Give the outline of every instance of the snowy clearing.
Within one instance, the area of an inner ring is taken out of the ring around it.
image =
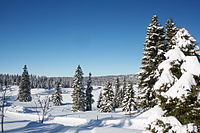
[[[58,132],[81,133],[95,133],[108,132],[110,133],[118,131],[119,132],[128,133],[132,132],[139,133],[143,132],[145,128],[145,122],[151,113],[145,116],[144,117],[145,113],[141,115],[137,113],[131,116],[127,115],[123,112],[122,112],[120,108],[114,112],[110,113],[102,113],[98,112],[96,107],[97,103],[98,95],[99,97],[100,90],[99,86],[94,87],[93,93],[95,102],[93,105],[93,111],[81,112],[83,111],[77,112],[71,112],[72,101],[71,96],[72,88],[63,88],[62,91],[63,101],[61,106],[52,106],[49,115],[45,119],[44,124],[38,123],[38,116],[36,112],[36,107],[34,103],[37,97],[35,96],[40,95],[42,99],[53,92],[52,90],[47,90],[40,88],[32,89],[31,91],[33,99],[32,102],[22,102],[16,101],[18,90],[18,86],[13,86],[8,94],[8,101],[9,105],[6,109],[5,126],[5,132],[21,132],[25,133],[40,132]]]

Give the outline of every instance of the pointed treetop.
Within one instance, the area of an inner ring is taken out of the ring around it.
[[[167,24],[175,25],[175,21],[174,23],[173,19],[168,19],[167,22]]]
[[[92,75],[90,71],[89,76],[90,78]]]
[[[61,82],[59,80],[56,84],[56,85],[58,89],[61,85]]]
[[[25,64],[23,69],[26,70],[27,70],[27,66]]]
[[[154,14],[152,18],[157,18],[158,16]]]
[[[92,81],[91,80],[91,75],[93,74],[89,73],[88,81],[87,82],[89,87]]]
[[[126,82],[126,77],[123,77],[123,82]]]
[[[82,69],[80,65],[79,64],[76,70],[76,74],[78,74],[78,73],[82,75],[83,75]]]
[[[158,16],[157,15],[153,15],[152,19],[152,23],[153,25],[157,25],[158,23]]]

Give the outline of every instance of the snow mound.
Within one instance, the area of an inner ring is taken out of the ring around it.
[[[189,91],[191,90],[191,86],[196,84],[194,77],[193,77],[194,75],[199,76],[200,74],[200,64],[196,56],[186,56],[182,65],[181,66],[181,70],[183,74],[182,75],[178,81],[165,93],[163,94],[165,95],[172,98],[177,98],[175,97],[182,99],[182,96],[187,96],[188,92]]]
[[[199,76],[200,74],[200,64],[196,56],[187,56],[186,55],[185,60],[182,65],[181,68],[183,72],[188,72],[194,75]]]
[[[21,113],[9,111],[5,112],[10,115],[13,115],[19,119],[24,118],[22,119],[33,121],[37,121],[38,119],[38,115],[34,114],[26,113]],[[49,116],[44,117],[46,118]]]
[[[157,105],[157,106],[154,107],[143,113],[136,118],[145,118],[154,117],[158,115],[163,115],[164,113],[161,108]]]
[[[107,126],[113,126],[120,125],[121,124],[121,120],[120,119],[118,120],[108,120],[102,121],[102,125]]]
[[[151,109],[147,111],[142,115],[147,116],[148,116],[148,118],[146,122],[147,125],[148,123],[155,120],[159,118],[163,115],[164,115],[165,112],[160,108],[162,107],[159,107],[158,105],[156,106]]]
[[[194,79],[192,74],[188,72],[186,73],[184,73],[176,83],[165,93],[162,95],[168,96],[166,97],[177,98],[182,99],[183,96],[187,96],[188,92],[189,91],[191,90],[191,86],[194,85],[196,85],[196,83]]]
[[[180,47],[179,49],[176,45],[175,48],[168,51],[165,55],[165,56],[168,60],[172,62],[173,61],[177,60],[180,61],[184,59],[185,57],[185,56],[181,50],[180,51]]]
[[[115,132],[122,133],[141,133],[141,130],[127,129],[115,127],[97,127],[93,129],[92,129],[91,133],[117,133]]]
[[[56,123],[61,124],[65,126],[79,126],[85,124],[87,124],[89,122],[85,119],[80,118],[66,117],[56,117],[52,120],[44,122],[47,123]]]
[[[158,125],[157,122],[157,120],[159,120],[166,124],[169,123],[172,127],[169,132],[176,131],[174,132],[181,133],[186,133],[186,128],[183,126],[182,125],[176,118],[172,116],[168,117],[163,117],[163,116],[165,112],[158,106],[158,105],[153,108],[143,113],[140,117],[148,117],[145,123],[146,127],[148,127],[149,123],[153,129],[154,127],[157,131],[157,133],[163,133],[163,127]],[[144,131],[144,133],[149,133],[149,131]]]
[[[158,118],[151,122],[150,123],[151,127],[154,128],[155,128],[156,132],[157,133],[163,133],[163,128],[162,123],[165,123],[166,125],[169,124],[169,128],[171,125],[171,127],[168,132],[171,133],[175,132],[178,133],[187,133],[187,131],[186,127],[181,125],[181,124],[176,118],[172,116],[168,117],[164,117],[158,116]],[[145,133],[149,133],[149,131],[145,131],[147,132],[143,132]],[[162,122],[158,124],[158,121]]]
[[[164,110],[163,112],[162,110],[158,105],[144,112],[135,118],[130,119],[130,121],[131,125],[127,127],[125,126],[127,128],[131,129],[144,130],[148,125],[150,123],[158,118],[158,116],[162,116],[164,114]]]
[[[27,112],[26,111],[25,107],[18,105],[13,105],[7,108],[7,110],[11,112],[23,113]]]

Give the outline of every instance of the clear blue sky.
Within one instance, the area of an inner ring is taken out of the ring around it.
[[[55,76],[73,76],[76,68],[79,63],[82,68],[86,77],[90,71],[94,75],[107,75],[130,74],[138,72],[141,61],[143,49],[143,45],[146,34],[146,29],[150,22],[152,15],[157,14],[160,22],[163,26],[168,18],[173,18],[179,27],[186,27],[196,39],[200,42],[200,1],[198,0],[139,0],[0,0],[0,73],[21,74],[23,65],[27,63],[29,73],[38,75]]]

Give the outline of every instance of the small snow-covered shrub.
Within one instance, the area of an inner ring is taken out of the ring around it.
[[[165,123],[161,120],[157,119],[157,121],[153,122],[152,123],[148,125],[147,130],[151,131],[153,133],[168,133],[170,131],[173,133],[174,133],[174,131],[170,129],[173,127],[169,124],[171,123]]]
[[[182,125],[175,117],[171,116],[169,117],[160,117],[160,118],[155,120],[148,124],[148,127],[146,129],[153,133],[188,133],[188,131],[187,127]]]

